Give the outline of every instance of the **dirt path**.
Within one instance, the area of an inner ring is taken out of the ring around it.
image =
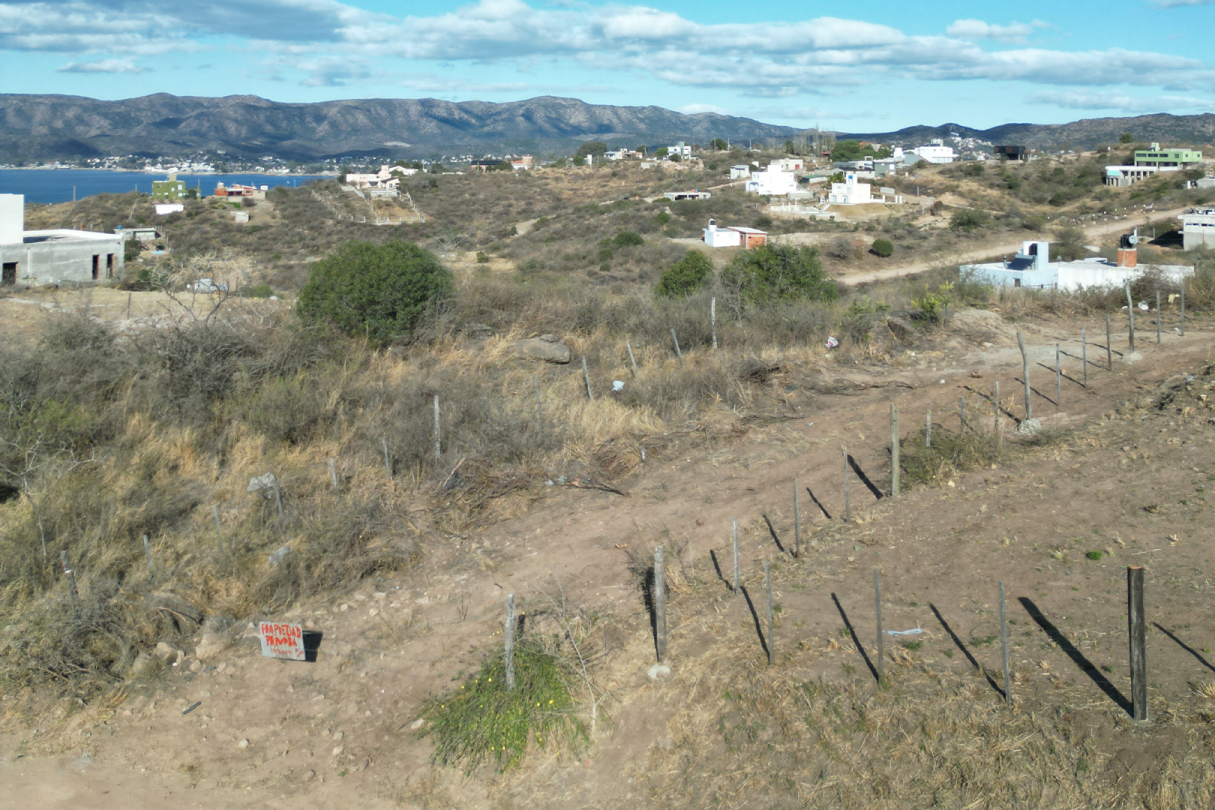
[[[941,255],[911,264],[882,270],[845,276],[837,280],[843,283],[852,285],[871,283],[919,274],[943,265],[952,265],[975,262],[1000,254],[1011,255],[1021,250],[1022,242],[1018,241],[999,245],[994,245],[951,255]],[[1122,228],[1134,226],[1128,219],[1122,226],[1105,223],[1089,226],[1083,229],[1087,238],[1105,236]],[[1145,216],[1145,224],[1163,221],[1173,218],[1185,212],[1187,208],[1180,208],[1169,211],[1155,212]]]
[[[1020,364],[1012,329],[997,313],[963,313],[942,346],[905,353],[880,373],[841,368],[833,374],[862,385],[844,396],[790,392],[797,410],[787,422],[743,431],[736,442],[706,446],[657,462],[625,486],[629,495],[557,488],[528,514],[479,533],[434,543],[425,569],[287,614],[326,632],[316,665],[262,659],[247,632],[227,654],[204,665],[168,673],[158,687],[50,722],[50,731],[25,728],[0,744],[0,807],[121,807],[146,810],[171,802],[182,807],[286,807],[304,800],[321,807],[494,807],[483,782],[428,766],[431,744],[410,730],[424,702],[467,676],[499,642],[504,594],[515,593],[525,613],[540,615],[558,592],[588,612],[620,616],[604,687],[635,702],[615,705],[614,730],[600,735],[586,763],[543,766],[560,789],[542,803],[554,807],[565,790],[584,797],[575,806],[617,807],[627,803],[618,783],[625,766],[644,764],[647,750],[666,734],[664,712],[647,701],[654,687],[644,677],[654,654],[629,558],[666,543],[693,577],[712,578],[711,549],[724,560],[732,518],[741,520],[744,581],[754,579],[759,561],[775,555],[774,535],[788,542],[790,486],[795,477],[833,514],[842,505],[839,447],[845,444],[867,476],[883,488],[889,474],[887,412],[892,399],[905,415],[908,434],[931,407],[942,425],[955,418],[958,397],[1001,380],[1006,403],[1016,394]],[[1049,526],[1033,537],[1032,521],[1085,497],[1086,482],[1061,461],[1058,468],[975,473],[947,490],[923,489],[909,495],[899,516],[853,478],[854,535],[813,552],[814,577],[782,597],[790,634],[834,633],[841,617],[825,594],[836,590],[855,621],[867,621],[865,583],[872,566],[890,571],[891,627],[928,625],[930,596],[963,633],[979,632],[991,576],[1002,575],[1045,605],[1051,593],[1069,596],[1089,577],[1101,576],[1100,601],[1067,601],[1066,617],[1095,626],[1117,599],[1117,567],[1056,572],[1044,549],[1015,546],[1016,556],[993,556],[1002,535],[1060,544]],[[1078,425],[1094,420],[1175,368],[1193,368],[1209,355],[1215,339],[1195,322],[1184,339],[1167,335],[1164,347],[1142,346],[1143,363],[1093,371],[1089,391],[1068,382],[1063,409],[1038,396],[1034,407],[1047,424]],[[711,652],[715,636],[709,621],[747,622],[743,600],[724,598],[711,616],[678,616],[671,636],[676,661]],[[1055,342],[1079,333],[1080,323],[1058,326],[1019,323],[1037,361],[1053,364]],[[803,499],[803,531],[808,535],[830,521]],[[1053,373],[1034,367],[1034,389],[1053,397]],[[1117,487],[1151,486],[1146,471],[1131,467]],[[1080,521],[1096,521],[1110,510],[1098,500],[1076,513]],[[1061,671],[1069,665],[1061,652],[1025,650]],[[828,657],[813,666],[838,679],[839,660]],[[1105,643],[1114,646],[1118,621],[1110,619]],[[1053,473],[1071,480],[1065,491],[1051,484]],[[893,379],[910,388],[865,388]],[[1176,445],[1184,457],[1194,446]]]

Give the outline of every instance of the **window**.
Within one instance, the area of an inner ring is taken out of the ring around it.
[[[99,278],[100,260],[100,255],[96,254],[92,256],[92,261],[91,276],[93,280],[97,280]]]
[[[114,254],[107,254],[106,261],[106,278],[113,278],[114,274]]]

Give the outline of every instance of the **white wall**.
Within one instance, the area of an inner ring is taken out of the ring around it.
[[[0,245],[7,244],[21,244],[24,230],[24,196],[19,194],[0,194]]]

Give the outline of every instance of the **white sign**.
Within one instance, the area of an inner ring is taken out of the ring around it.
[[[259,623],[259,634],[263,656],[302,661],[306,660],[306,656],[303,638],[303,631],[301,626],[292,624],[269,622],[263,622]]]

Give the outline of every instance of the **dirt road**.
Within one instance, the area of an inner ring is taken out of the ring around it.
[[[947,255],[943,254],[911,264],[877,271],[845,276],[837,280],[845,284],[852,285],[864,284],[915,275],[943,265],[952,265],[975,262],[993,256],[1014,254],[1021,249],[1021,240],[1004,244],[992,245],[966,252]],[[1138,223],[1138,217],[1134,219],[1128,218],[1120,223],[1103,223],[1089,226],[1083,229],[1087,238],[1099,237],[1136,227]],[[1178,216],[1189,209],[1179,208],[1167,211],[1155,212],[1144,216],[1143,225],[1164,221]]]

